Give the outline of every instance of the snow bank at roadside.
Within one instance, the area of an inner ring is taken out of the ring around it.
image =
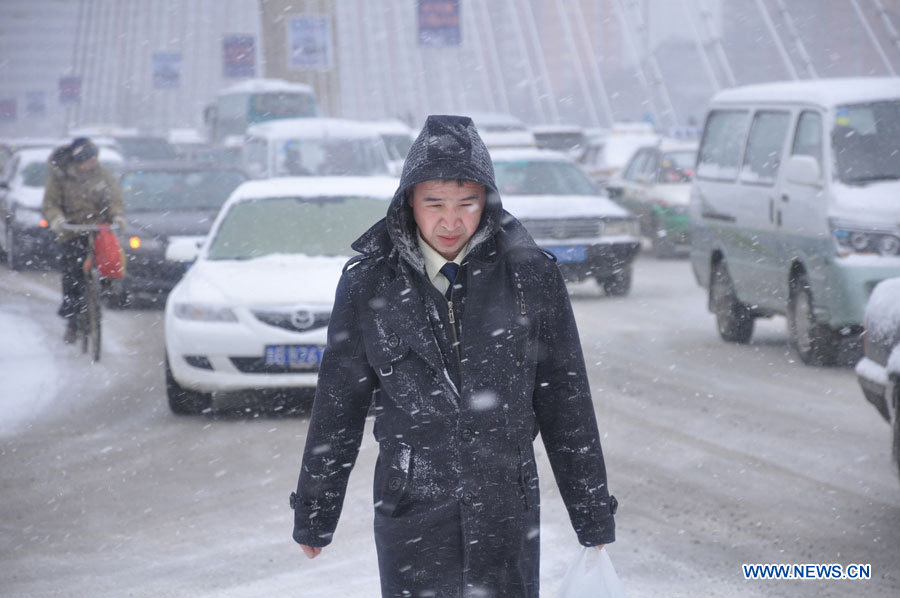
[[[0,435],[7,435],[40,412],[55,396],[59,374],[51,352],[47,349],[49,341],[45,332],[32,320],[0,307]]]

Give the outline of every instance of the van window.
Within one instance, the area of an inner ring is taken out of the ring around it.
[[[701,146],[697,175],[701,178],[732,180],[737,177],[740,160],[740,154],[745,135],[749,115],[747,111],[735,110],[718,110],[712,112],[707,121]]]
[[[760,111],[754,116],[747,142],[743,164],[741,171],[741,181],[756,184],[774,184],[777,174],[790,121],[790,114],[786,112]]]
[[[633,157],[623,177],[624,179],[633,181],[637,179],[640,174],[644,169],[650,150],[642,149]]]
[[[835,114],[835,125],[832,132],[832,140],[835,162],[835,171],[839,179],[844,183],[862,185],[878,181],[900,179],[900,100],[837,107]]]
[[[792,155],[805,155],[814,157],[819,163],[821,169],[822,161],[822,120],[821,115],[816,112],[808,111],[803,111],[799,117],[792,148]]]

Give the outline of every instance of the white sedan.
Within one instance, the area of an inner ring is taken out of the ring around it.
[[[213,393],[266,388],[314,388],[323,351],[336,288],[344,264],[354,253],[349,245],[374,223],[384,217],[398,180],[386,177],[296,177],[247,182],[236,189],[220,211],[205,244],[199,250],[190,242],[170,244],[167,255],[170,260],[196,261],[169,295],[165,310],[166,381],[170,409],[179,414],[199,413],[212,407]]]

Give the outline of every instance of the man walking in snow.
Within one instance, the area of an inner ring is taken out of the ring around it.
[[[539,431],[579,542],[588,547],[613,542],[616,501],[607,491],[605,467],[580,343],[565,284],[552,256],[538,248],[522,225],[502,208],[490,156],[469,117],[430,116],[409,152],[399,186],[386,215],[352,245],[359,254],[347,264],[338,286],[297,488],[290,498],[296,515],[293,536],[311,559],[331,542],[339,517],[350,471],[356,460],[370,403],[375,402],[374,434],[380,446],[374,482],[375,534],[383,596],[530,598],[539,595],[539,490],[532,443]]]

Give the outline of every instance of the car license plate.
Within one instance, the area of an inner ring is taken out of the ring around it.
[[[579,245],[577,246],[552,246],[547,248],[556,256],[558,263],[567,263],[582,262],[586,261],[587,256],[586,251],[586,246]]]
[[[265,349],[265,364],[268,366],[283,366],[301,369],[317,365],[321,362],[322,355],[324,347],[317,345],[267,345]]]

